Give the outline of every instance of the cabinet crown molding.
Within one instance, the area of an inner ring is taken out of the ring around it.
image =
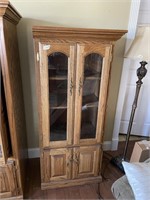
[[[35,26],[32,28],[33,32],[33,38],[40,38],[44,39],[49,38],[57,38],[62,39],[60,38],[75,39],[94,40],[107,41],[111,41],[111,42],[115,41],[119,39],[126,33],[127,33],[127,30],[123,30],[107,29],[98,29],[80,28],[73,28],[59,27],[41,26]]]
[[[18,24],[18,23],[21,18],[21,16],[16,9],[12,6],[10,2],[6,0],[1,0],[0,3],[0,17],[1,17],[9,21],[14,24]]]

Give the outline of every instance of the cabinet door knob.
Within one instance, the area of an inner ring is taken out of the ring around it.
[[[74,157],[73,160],[78,166],[79,164],[79,158],[77,153],[74,153]]]

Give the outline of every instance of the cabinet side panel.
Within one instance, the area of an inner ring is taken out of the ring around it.
[[[17,164],[19,167],[18,174],[20,175],[19,182],[20,187],[24,185],[25,177],[25,163],[27,156],[26,132],[25,120],[24,111],[24,104],[23,99],[22,84],[20,66],[19,56],[18,49],[17,35],[16,30],[16,26],[10,22],[4,19],[1,27],[1,55],[2,73],[4,84],[4,89],[5,93],[7,110],[8,114],[8,118],[10,130],[12,146],[13,153],[13,157],[17,160]]]

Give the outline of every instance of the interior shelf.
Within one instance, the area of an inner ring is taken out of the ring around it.
[[[89,80],[93,80],[96,79],[100,80],[100,72],[98,72],[90,68],[86,69],[85,68],[84,74],[84,78]]]
[[[67,98],[65,93],[65,95],[57,93],[56,94],[52,93],[54,94],[50,94],[50,109],[67,109]]]
[[[83,96],[82,107],[86,106],[87,107],[97,107],[98,105],[98,98],[95,94],[91,94],[89,95]]]
[[[58,76],[50,76],[49,79],[52,80],[67,80],[67,76],[63,75],[65,76],[60,76],[56,75]]]
[[[66,129],[67,125],[66,122],[64,122],[62,123],[58,122],[58,118],[52,125],[51,123],[50,130],[50,139],[51,141],[66,140]]]
[[[60,68],[62,69],[56,68],[49,68],[49,75],[50,77],[61,76],[66,76],[67,77],[68,72],[67,68]]]

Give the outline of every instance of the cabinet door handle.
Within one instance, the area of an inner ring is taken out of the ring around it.
[[[79,97],[81,94],[81,90],[83,86],[82,78],[80,76],[79,83],[78,91]]]
[[[79,164],[79,159],[77,153],[74,153],[74,157],[73,160],[78,166]]]
[[[73,85],[73,81],[71,77],[70,84],[70,96],[72,96],[72,91],[74,86]]]
[[[73,162],[74,161],[73,156],[74,155],[69,156],[68,159],[67,166],[69,166],[71,162]]]

